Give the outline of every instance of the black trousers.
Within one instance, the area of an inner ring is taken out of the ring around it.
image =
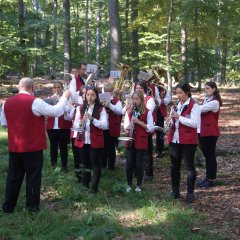
[[[156,131],[156,144],[157,152],[160,154],[162,154],[164,147],[164,136],[162,132],[160,131]],[[164,117],[159,109],[157,112],[157,124],[155,125],[162,127],[164,127]]]
[[[141,186],[143,180],[144,170],[144,161],[143,157],[146,151],[147,150],[141,149],[136,149],[132,146],[131,148],[126,148],[126,172],[128,185],[131,186],[132,184],[133,175],[136,174],[137,178],[137,186]]]
[[[26,207],[30,210],[38,210],[40,203],[40,195],[41,181],[43,162],[43,150],[34,152],[17,153],[9,152],[9,166],[8,170],[6,188],[5,201],[2,207],[4,212],[13,212],[17,202],[21,188],[22,183],[26,174]]]
[[[206,160],[206,178],[212,180],[216,179],[217,168],[216,153],[215,154],[217,139],[218,141],[218,137],[214,136],[210,136],[206,137],[199,137],[199,141],[200,147],[204,156]]]
[[[148,148],[146,152],[145,150],[144,158],[145,168],[145,172],[146,176],[153,176],[153,144],[152,135],[149,135],[148,138]]]
[[[104,130],[104,149],[101,162],[102,162],[102,167],[104,168],[108,167],[108,169],[114,170],[115,166],[116,158],[116,148],[117,138],[115,137],[110,136],[109,131],[110,130]]]
[[[179,190],[180,180],[180,173],[182,158],[184,161],[185,167],[187,171],[187,189],[188,193],[193,193],[194,191],[194,187],[196,179],[196,172],[194,162],[194,156],[196,151],[197,145],[195,144],[184,144],[170,143],[169,148],[169,153],[171,161],[171,172],[172,188],[174,191]]]
[[[58,152],[58,146],[60,150],[61,164],[64,169],[65,168],[67,167],[68,157],[68,146],[70,139],[70,129],[51,129],[47,131],[50,143],[50,151],[51,165],[54,166],[57,164]]]
[[[92,176],[92,189],[93,191],[97,191],[101,175],[101,156],[103,149],[101,148],[92,148],[90,144],[84,144],[84,148],[79,148],[79,152],[82,163],[82,182],[85,187],[89,188],[89,184],[91,179],[91,168],[93,173]]]
[[[74,159],[75,174],[77,178],[79,178],[81,173],[81,160],[79,150],[80,152],[79,148],[74,146],[74,143],[76,138],[72,138],[71,141],[72,147],[72,151]]]

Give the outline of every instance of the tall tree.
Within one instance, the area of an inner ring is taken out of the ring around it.
[[[22,73],[26,76],[28,73],[28,65],[27,56],[25,50],[26,50],[25,41],[25,37],[24,24],[25,20],[24,11],[24,1],[22,0],[18,0],[18,10],[19,28],[19,43],[22,50],[20,54],[21,68]]]
[[[86,0],[85,13],[84,29],[84,56],[85,62],[88,58],[89,50],[89,45],[88,47],[89,43],[88,43],[89,41],[89,30],[88,32],[89,26],[89,21],[88,17],[89,9],[89,0]]]
[[[138,32],[139,28],[137,27],[133,27],[131,33],[132,47],[132,57],[131,55],[132,61],[133,70],[132,73],[133,81],[136,81],[139,70],[139,41]],[[131,0],[131,20],[132,22],[136,21],[136,20],[138,16],[138,0]]]
[[[169,12],[167,28],[167,34],[166,51],[167,69],[168,86],[168,90],[171,95],[172,95],[172,84],[171,67],[171,52],[170,54],[171,46],[171,30],[172,20],[173,14],[174,0],[170,0]]]
[[[119,10],[119,5],[118,0],[108,0],[108,7],[110,26],[110,31],[111,51],[111,70],[115,70],[116,68],[116,64],[120,62],[121,60],[121,37],[120,33],[121,33],[120,27]]]
[[[71,51],[71,45],[70,28],[70,4],[69,0],[63,0],[63,8],[64,26],[64,70],[65,72],[69,72],[70,71],[70,67]]]
[[[54,0],[53,5],[54,20],[54,24],[53,39],[53,52],[54,56],[55,56],[56,56],[57,50],[57,38],[58,34],[57,19],[58,2],[57,0]],[[56,68],[56,58],[54,57],[53,60],[52,74],[52,78],[55,78]]]

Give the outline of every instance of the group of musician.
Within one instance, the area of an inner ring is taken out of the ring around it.
[[[115,170],[116,156],[116,149],[121,131],[121,122],[123,122],[123,128],[128,137],[125,142],[126,152],[126,177],[127,181],[126,192],[128,193],[132,191],[141,192],[143,180],[151,181],[154,175],[153,156],[153,136],[156,132],[156,143],[157,157],[162,157],[165,137],[169,147],[169,155],[171,162],[171,170],[172,198],[176,199],[180,197],[180,175],[181,163],[183,159],[187,174],[187,192],[186,201],[191,204],[195,198],[194,192],[196,176],[194,157],[198,144],[206,160],[206,177],[197,183],[197,187],[212,187],[216,178],[217,166],[215,151],[217,140],[220,134],[218,124],[219,113],[222,101],[215,82],[206,82],[205,87],[206,98],[201,106],[191,95],[191,88],[188,82],[181,82],[175,87],[177,102],[171,108],[169,116],[167,118],[167,107],[171,102],[170,94],[166,90],[163,85],[157,85],[150,82],[146,79],[142,79],[134,83],[131,91],[130,101],[126,102],[124,107],[121,99],[115,91],[112,83],[106,82],[103,88],[103,92],[111,94],[111,100],[101,103],[99,96],[99,89],[93,85],[85,85],[87,64],[82,63],[78,69],[72,68],[73,79],[67,84],[72,96],[77,92],[82,98],[81,104],[76,103],[71,97],[66,105],[66,100],[60,101],[65,103],[64,112],[61,116],[48,114],[45,119],[47,132],[50,144],[51,167],[56,168],[59,148],[60,149],[61,165],[63,171],[68,172],[68,143],[71,142],[74,159],[75,173],[78,182],[80,182],[94,194],[98,191],[102,168],[111,170]],[[66,98],[66,94],[62,96],[65,86],[60,81],[56,81],[53,86],[53,94],[50,98]],[[7,121],[4,113],[0,124]],[[136,177],[136,184],[133,182]]]

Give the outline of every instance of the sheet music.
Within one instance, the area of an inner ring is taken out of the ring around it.
[[[110,102],[111,100],[111,93],[107,92],[99,94],[99,98],[102,103],[108,101]]]

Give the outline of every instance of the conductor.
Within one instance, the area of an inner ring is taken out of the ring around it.
[[[59,117],[64,114],[64,108],[71,94],[69,91],[65,91],[60,101],[54,106],[49,105],[41,99],[33,96],[34,92],[34,83],[32,79],[27,77],[21,79],[19,83],[19,93],[16,95],[8,98],[3,105],[3,110],[1,116],[1,125],[8,128],[8,141],[9,161],[9,165],[6,183],[5,201],[2,206],[3,212],[6,213],[12,213],[17,203],[22,183],[26,174],[26,209],[32,212],[39,211],[41,181],[43,162],[43,149],[47,149],[47,145],[45,129],[45,116],[54,117]]]

